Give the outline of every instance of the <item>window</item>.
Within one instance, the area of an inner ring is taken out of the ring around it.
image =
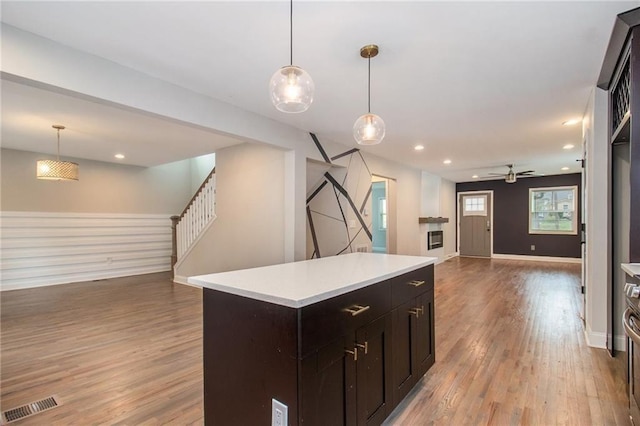
[[[487,195],[482,195],[480,196],[464,196],[463,215],[466,216],[487,216]]]
[[[387,203],[386,198],[380,198],[378,199],[379,205],[378,211],[379,217],[379,230],[386,230],[387,228]]]
[[[577,186],[567,186],[565,187],[530,188],[529,193],[529,234],[566,234],[577,235],[577,215],[576,210]]]

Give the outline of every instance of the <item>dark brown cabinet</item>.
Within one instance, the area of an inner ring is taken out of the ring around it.
[[[386,315],[311,353],[302,360],[301,424],[310,425],[380,425],[390,412],[392,404],[392,393],[388,373],[391,367],[391,315]]]
[[[433,264],[415,271],[297,309],[247,298],[205,288],[203,295],[205,424],[271,424],[271,398],[276,399],[288,407],[288,424],[293,425],[380,425],[434,361],[433,318]],[[410,314],[410,309],[419,309],[418,315]]]
[[[408,277],[403,276],[394,281],[392,289],[396,295],[395,301],[402,304],[396,307],[392,312],[393,359],[392,372],[393,401],[396,406],[404,398],[417,382],[435,362],[434,310],[433,275],[421,269],[418,273]]]

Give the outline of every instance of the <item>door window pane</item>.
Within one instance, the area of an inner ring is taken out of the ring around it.
[[[482,195],[480,196],[463,196],[464,203],[463,204],[463,216],[487,216],[487,195]]]

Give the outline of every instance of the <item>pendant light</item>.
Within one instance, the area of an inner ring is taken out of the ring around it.
[[[371,58],[376,56],[379,52],[378,46],[373,44],[365,46],[360,49],[360,55],[364,58],[368,59],[368,113],[363,115],[356,120],[353,129],[353,135],[358,144],[363,145],[372,145],[379,144],[385,136],[385,125],[383,120],[377,115],[371,113]]]
[[[301,68],[293,65],[293,0],[290,0],[290,65],[282,67],[274,73],[270,81],[270,91],[272,103],[279,111],[287,113],[298,113],[306,111],[313,101],[314,89],[314,84],[309,74]]]
[[[60,161],[60,130],[64,130],[66,126],[58,125],[52,125],[53,128],[57,130],[57,160],[38,160],[36,169],[37,179],[52,180],[72,180],[77,181],[79,178],[78,164],[73,162]]]

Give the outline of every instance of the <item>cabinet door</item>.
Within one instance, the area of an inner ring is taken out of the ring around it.
[[[394,405],[398,405],[416,383],[417,377],[415,355],[415,340],[417,323],[415,314],[411,311],[416,309],[416,304],[415,300],[411,300],[392,311],[392,340],[393,356],[392,375],[393,397]]]
[[[302,382],[300,386],[301,398],[301,410],[300,425],[356,425],[356,362],[353,355],[345,351],[348,350],[354,351],[354,342],[356,336],[352,333],[343,338],[337,339],[309,355],[302,360]]]
[[[392,397],[391,374],[391,315],[387,314],[356,331],[356,344],[358,348],[357,373],[356,383],[357,389],[357,425],[380,425],[390,413],[393,406]]]
[[[430,291],[416,298],[416,307],[420,309],[420,314],[417,318],[415,343],[416,351],[415,356],[417,364],[416,369],[418,373],[417,380],[424,375],[427,371],[435,362],[435,341],[434,318],[434,292]]]

